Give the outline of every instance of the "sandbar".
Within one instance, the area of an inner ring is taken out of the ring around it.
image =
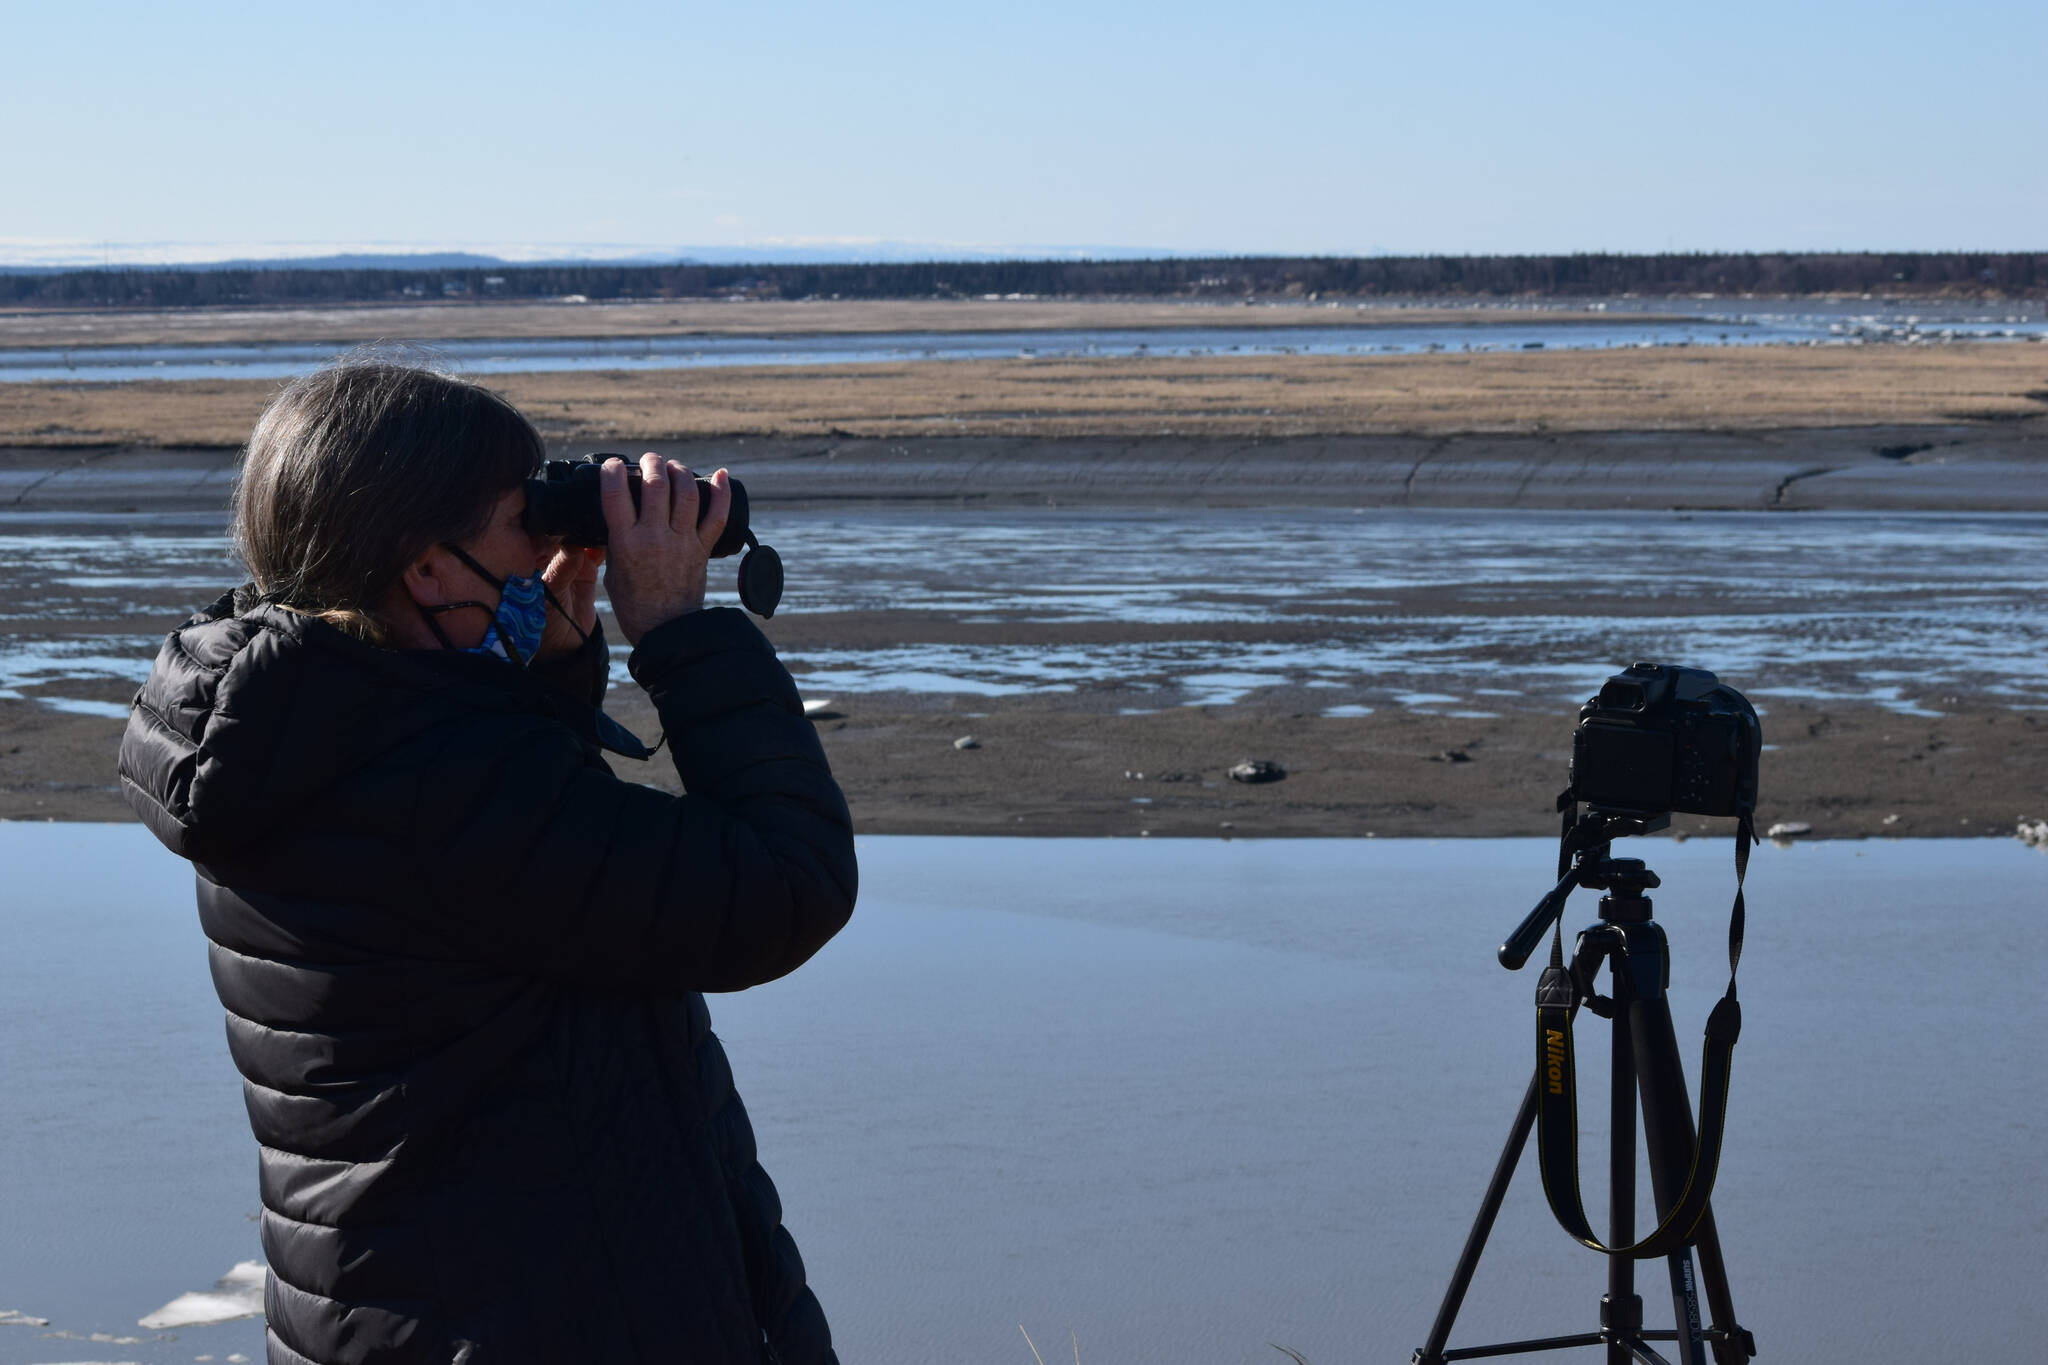
[[[487,379],[557,441],[648,441],[764,437],[907,439],[970,436],[1059,438],[1537,435],[1614,431],[1754,431],[1795,428],[2019,422],[2048,415],[2048,347],[2019,341],[1929,346],[1665,347],[1637,350],[1399,355],[1032,358],[807,366],[504,374]],[[263,379],[125,383],[41,382],[0,384],[0,444],[16,446],[240,446],[277,383]]]
[[[589,302],[458,302],[166,309],[0,309],[0,348],[307,342],[362,343],[399,338],[452,340],[571,339],[691,335],[825,335],[888,332],[1028,331],[1085,329],[1141,330],[1198,327],[1263,328],[1453,324],[1612,322],[1615,315],[1569,303],[1449,304],[1264,300],[1255,303],[1100,299],[736,300],[706,299]],[[1689,315],[1677,310],[1627,314],[1631,321],[1669,321]]]

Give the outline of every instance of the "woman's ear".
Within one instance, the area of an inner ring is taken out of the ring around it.
[[[427,609],[465,599],[459,595],[459,585],[449,571],[459,566],[454,557],[438,544],[429,547],[404,567],[399,586],[418,605]]]

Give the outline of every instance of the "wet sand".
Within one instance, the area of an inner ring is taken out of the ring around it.
[[[1329,717],[1267,705],[1174,708],[1129,716],[1084,699],[934,697],[882,694],[843,698],[817,724],[861,831],[871,833],[1198,837],[1545,835],[1557,829],[1551,801],[1566,782],[1573,709],[1463,719],[1393,709],[1361,717]],[[2019,818],[2048,819],[2048,713],[2014,711],[1991,699],[1958,699],[1946,715],[1906,716],[1872,706],[1774,701],[1766,717],[1761,824],[1802,820],[1818,838],[2011,836]],[[112,772],[122,724],[110,718],[54,712],[29,701],[0,700],[0,819],[118,821],[132,819]],[[659,733],[651,707],[632,689],[614,688],[611,710],[649,741]],[[620,776],[674,791],[680,786],[666,753],[646,764],[612,758]],[[1286,778],[1254,786],[1230,780],[1226,770],[1248,757],[1279,763]],[[1724,833],[1729,822],[1681,818],[1679,833]],[[124,702],[128,688],[102,684],[92,694]],[[980,747],[954,747],[966,735]]]
[[[728,466],[762,505],[946,504],[1135,507],[1244,506],[1446,507],[1598,509],[2048,511],[2048,417],[2008,421],[1703,431],[1620,430],[1515,434],[1081,437],[980,436],[655,439],[616,434],[552,439],[555,454],[575,457],[597,450],[656,451],[705,470]],[[227,446],[114,443],[68,446],[0,442],[0,508],[60,511],[211,511],[226,505],[238,452]]]
[[[870,697],[847,703],[841,718],[820,721],[828,752],[864,830],[905,833],[995,833],[1183,837],[1543,835],[1556,832],[1554,799],[1565,784],[1573,711],[1464,720],[1397,710],[1344,719],[1258,706],[1186,707],[1136,717],[958,698],[951,707],[905,707],[911,698]],[[1813,825],[1814,837],[2010,834],[2019,815],[2048,816],[2048,739],[2039,716],[1971,706],[1939,718],[1904,717],[1874,709],[1779,703],[1764,722],[1777,750],[1764,756],[1762,824],[1794,819]],[[1275,761],[1288,776],[1252,786],[1227,778],[1227,769],[1247,758]],[[1681,833],[1725,831],[1729,822],[1681,818]],[[618,710],[655,734],[651,713],[623,705]],[[953,742],[968,734],[981,747],[962,751]],[[672,770],[652,777],[676,790]]]

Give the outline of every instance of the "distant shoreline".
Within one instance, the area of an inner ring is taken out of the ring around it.
[[[302,259],[186,267],[117,266],[104,258],[101,268],[0,270],[0,297],[18,303],[183,306],[249,302],[306,303],[451,297],[471,299],[617,299],[870,300],[1060,298],[1244,299],[1520,298],[1853,296],[1928,299],[2039,300],[2048,281],[2048,252],[1697,252],[1486,255],[1154,256],[809,261],[517,262]]]

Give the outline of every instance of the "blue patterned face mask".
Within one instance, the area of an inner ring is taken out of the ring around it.
[[[445,546],[476,574],[499,591],[501,597],[481,643],[462,652],[493,655],[523,668],[528,665],[539,648],[546,624],[548,590],[539,574],[497,579],[459,547],[451,544]],[[435,613],[465,608],[491,609],[484,602],[468,601],[422,609],[430,627],[446,648],[455,648],[434,620]]]
[[[492,622],[480,644],[467,652],[494,655],[524,667],[537,653],[545,627],[547,609],[546,590],[540,575],[509,577],[500,584],[501,598]]]

